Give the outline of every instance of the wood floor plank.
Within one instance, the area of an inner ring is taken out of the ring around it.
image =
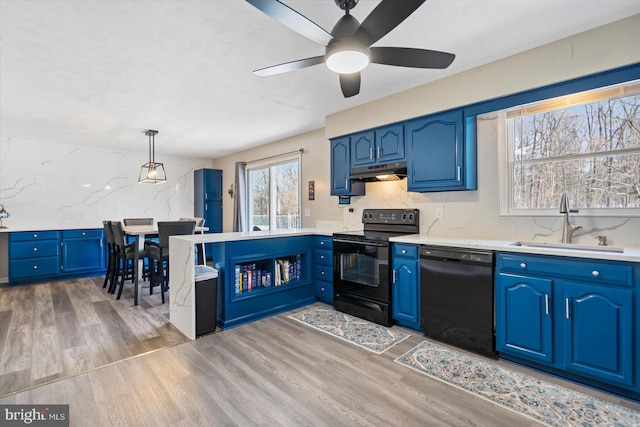
[[[35,286],[33,290],[34,307],[33,324],[34,331],[41,328],[54,326],[55,320],[55,316],[53,306],[53,302],[51,294],[51,289],[48,283],[41,286]]]
[[[70,299],[67,289],[68,286],[75,286],[75,281],[71,280],[66,284],[61,282],[52,282],[51,284],[53,307],[55,313],[64,313],[68,312],[73,311],[73,306]]]
[[[33,333],[33,342],[31,360],[31,378],[33,382],[43,378],[61,374],[63,371],[62,355],[59,351],[60,347],[58,340],[58,329],[54,326],[35,329]]]

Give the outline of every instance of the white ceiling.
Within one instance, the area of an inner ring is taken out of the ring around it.
[[[325,49],[275,21],[242,0],[120,1],[0,0],[0,140],[57,142],[146,152],[148,145],[144,130],[157,128],[156,153],[215,158],[322,127],[327,115],[639,13],[640,0],[430,0],[375,45],[423,48],[456,53],[456,61],[446,70],[421,70],[372,64],[362,72],[361,94],[348,99],[342,97],[337,76],[322,65],[271,77],[254,77],[252,70],[284,62],[323,54]],[[284,1],[288,5],[329,31],[343,12],[330,0]],[[351,14],[361,22],[380,1],[361,0]]]

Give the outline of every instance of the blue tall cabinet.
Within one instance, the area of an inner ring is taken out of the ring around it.
[[[222,170],[214,169],[199,169],[194,171],[194,216],[204,218],[205,220],[205,226],[209,228],[209,233],[222,233]]]

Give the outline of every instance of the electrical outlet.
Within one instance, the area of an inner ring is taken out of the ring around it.
[[[438,207],[436,211],[436,218],[438,219],[442,219],[444,215],[444,208],[442,207]]]
[[[311,215],[310,208],[305,208],[304,211],[304,215],[305,217],[309,217]]]

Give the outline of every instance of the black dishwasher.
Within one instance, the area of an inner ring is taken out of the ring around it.
[[[491,251],[457,248],[420,246],[421,314],[421,328],[426,336],[452,345],[461,347],[481,354],[495,357],[494,296],[494,255]]]

